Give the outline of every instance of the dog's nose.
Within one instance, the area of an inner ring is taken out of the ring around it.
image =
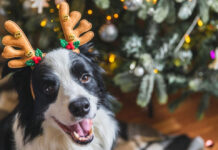
[[[78,99],[71,103],[70,102],[69,109],[70,111],[74,116],[79,117],[83,117],[89,113],[90,109],[90,105],[89,101],[85,98],[78,98]]]

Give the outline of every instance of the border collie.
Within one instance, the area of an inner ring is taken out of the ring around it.
[[[105,89],[101,75],[102,70],[95,61],[93,56],[86,52],[88,48],[86,44],[80,48],[81,54],[73,53],[72,51],[61,48],[52,51],[48,53],[39,64],[37,64],[33,70],[29,67],[14,70],[13,78],[14,84],[18,93],[19,103],[15,111],[6,118],[0,122],[0,149],[7,150],[111,150],[116,137],[117,129],[117,125],[110,108],[110,102],[108,98],[110,96]],[[34,96],[31,95],[34,91]],[[8,73],[10,71],[4,71]]]

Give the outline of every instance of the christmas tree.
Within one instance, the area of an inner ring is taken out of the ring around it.
[[[94,0],[90,1],[82,0],[68,0],[72,10],[80,11],[93,25],[93,29],[96,34],[95,38],[93,42],[95,46],[92,50],[98,50],[102,55],[103,60],[101,64],[113,79],[115,85],[119,86],[123,92],[138,90],[138,96],[135,102],[142,107],[146,107],[152,99],[153,92],[157,93],[158,99],[160,104],[166,104],[168,100],[168,95],[177,91],[183,92],[180,97],[168,105],[172,112],[178,107],[180,103],[193,93],[200,92],[204,93],[199,106],[198,118],[202,118],[204,111],[209,107],[210,96],[218,96],[218,43],[218,0],[119,0]],[[58,11],[59,5],[63,0],[47,1],[49,0],[21,0],[17,1],[9,0],[0,0],[0,22],[2,27],[5,19],[12,19],[20,25],[27,35],[34,47],[40,47],[44,51],[48,51],[53,48],[59,47],[59,39],[63,37],[58,17]],[[1,38],[4,34],[4,30],[0,28]],[[0,45],[1,49],[4,46]]]

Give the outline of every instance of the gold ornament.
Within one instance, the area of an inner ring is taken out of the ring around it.
[[[21,33],[19,32],[21,31],[17,31],[14,35],[15,38],[18,39],[22,37]]]
[[[63,21],[66,22],[69,18],[69,16],[68,15],[64,15],[63,17]]]
[[[32,56],[33,56],[33,55],[32,51],[29,51],[25,53],[25,56],[29,58]]]
[[[71,35],[68,36],[70,37],[68,37],[70,41],[72,41],[76,38],[75,37],[72,33]]]

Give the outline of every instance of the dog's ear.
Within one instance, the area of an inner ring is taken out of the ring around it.
[[[100,57],[100,55],[98,51],[97,50],[93,50],[93,43],[89,42],[89,43],[83,45],[79,47],[80,53],[81,53],[91,60],[92,61],[96,63],[97,63]]]
[[[15,73],[17,71],[21,69],[8,68],[10,67],[8,67],[8,63],[9,59],[7,62],[6,61],[3,67],[1,75],[2,77],[3,78],[9,74],[11,73]]]

